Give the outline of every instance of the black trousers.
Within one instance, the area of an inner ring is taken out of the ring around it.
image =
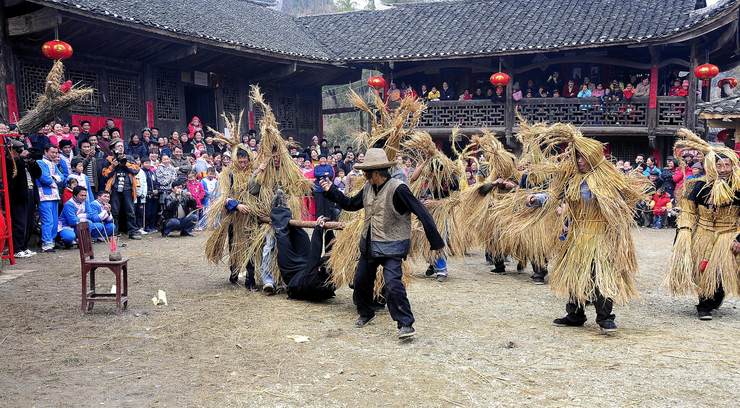
[[[547,268],[547,264],[541,265],[537,265],[539,264],[532,263],[533,272],[532,277],[535,278],[542,278],[544,279],[546,277],[548,272]]]
[[[136,224],[139,230],[140,229],[144,228],[146,219],[146,203],[142,203],[140,198],[137,197],[135,204],[135,208]]]
[[[600,323],[608,321],[614,321],[615,316],[612,312],[613,304],[612,300],[603,296],[597,288],[593,300],[587,303],[593,304],[596,310],[596,322]],[[585,313],[584,306],[572,301],[571,301],[566,304],[567,318],[572,321],[582,323],[587,320]]]
[[[26,191],[26,197],[11,200],[10,205],[12,228],[12,233],[14,248],[14,252],[20,252],[28,249],[28,244],[33,227],[35,202],[34,197],[33,190]]]
[[[123,210],[126,218],[127,231],[130,236],[136,233],[138,229],[136,222],[136,216],[131,190],[121,192],[115,191],[111,192],[110,197],[111,212],[115,221],[119,222],[120,218],[119,217],[120,211]]]
[[[143,227],[149,230],[157,230],[158,221],[159,205],[159,201],[157,197],[151,197],[147,199],[145,206],[145,225]]]
[[[361,255],[359,259],[354,281],[353,299],[359,315],[368,318],[375,315],[373,292],[377,268],[382,266],[385,286],[383,291],[391,317],[397,324],[398,328],[411,325],[415,322],[402,280],[401,258],[371,258]]]
[[[715,309],[718,309],[721,305],[725,296],[725,293],[722,286],[721,287],[721,283],[712,297],[707,298],[699,297],[699,303],[696,307],[698,312],[710,312]]]
[[[235,280],[238,276],[240,272],[237,260],[232,255],[233,229],[233,224],[229,225],[227,237],[228,237],[228,242],[230,265],[230,278]],[[254,265],[252,261],[247,264],[246,271],[247,269],[246,284],[248,285],[255,286],[256,285],[255,276],[255,269]]]
[[[316,205],[316,217],[323,216],[329,220],[333,220],[337,219],[336,214],[337,216],[336,208],[333,202],[327,199],[324,192],[314,192],[314,198]]]

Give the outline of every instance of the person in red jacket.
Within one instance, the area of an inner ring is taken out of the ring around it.
[[[653,196],[652,199],[654,205],[652,209],[653,215],[653,223],[652,228],[657,229],[661,229],[665,223],[668,209],[667,207],[671,202],[671,198],[669,194],[665,191],[661,186]]]
[[[564,85],[563,91],[561,96],[567,98],[576,98],[578,94],[579,90],[574,81],[573,80],[569,80],[565,86]]]

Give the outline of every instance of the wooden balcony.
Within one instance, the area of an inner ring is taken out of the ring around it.
[[[477,132],[485,128],[499,133],[510,135],[518,129],[514,112],[518,111],[527,121],[553,123],[558,122],[571,123],[579,127],[586,135],[643,135],[652,137],[673,135],[679,127],[686,126],[687,100],[683,97],[658,97],[655,109],[649,109],[649,98],[634,98],[629,102],[602,104],[598,98],[531,98],[509,103],[495,103],[488,100],[458,101],[432,101],[428,103],[428,108],[422,116],[419,128],[435,135],[448,135],[454,126],[460,126],[465,133]]]

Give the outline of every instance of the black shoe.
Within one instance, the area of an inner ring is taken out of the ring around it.
[[[612,320],[609,320],[601,322],[598,323],[600,327],[602,333],[606,334],[611,333],[617,331],[617,325]]]
[[[43,253],[54,253],[56,252],[55,248],[52,247],[47,249],[42,250]]]
[[[542,277],[536,276],[532,276],[531,279],[534,285],[545,285],[545,279]]]
[[[435,274],[434,266],[433,265],[429,265],[429,266],[425,272],[425,276],[428,277],[433,277]]]
[[[180,235],[184,237],[191,237],[194,235],[189,232],[185,231],[181,231]]]
[[[234,285],[238,284],[238,274],[236,275],[230,275],[229,282]]]
[[[555,326],[564,327],[578,327],[583,326],[586,320],[574,320],[568,317],[569,316],[564,316],[566,317],[556,319],[552,322]]]
[[[274,285],[269,283],[264,285],[262,289],[265,294],[265,295],[270,296],[274,295],[276,292]]]
[[[355,323],[355,327],[357,328],[361,328],[365,326],[371,322],[375,317],[375,315],[368,317],[359,316]]]
[[[525,268],[525,263],[521,262],[518,262],[517,265],[517,272],[522,272]]]
[[[398,338],[401,339],[408,339],[414,336],[416,332],[414,328],[410,326],[404,326],[399,329],[398,334]]]
[[[134,240],[142,240],[142,236],[139,234],[131,234],[133,235],[129,235],[129,239]]]
[[[505,266],[501,265],[499,265],[492,269],[491,270],[492,273],[500,274],[504,274],[506,273]]]
[[[706,321],[712,320],[713,318],[711,310],[702,310],[698,311],[698,316],[699,320]]]

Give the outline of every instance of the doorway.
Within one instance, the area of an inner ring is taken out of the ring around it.
[[[214,90],[209,88],[185,86],[185,102],[186,120],[188,124],[193,116],[199,116],[204,129],[208,126],[218,129]]]

